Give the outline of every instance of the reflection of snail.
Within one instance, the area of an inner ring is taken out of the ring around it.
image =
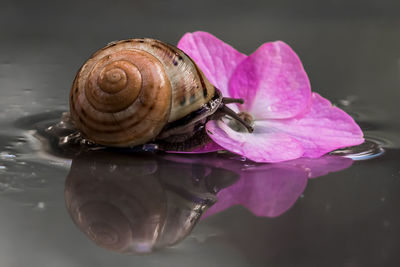
[[[97,151],[93,151],[86,154],[82,154],[74,159],[66,182],[65,193],[66,206],[75,224],[92,240],[98,245],[104,248],[124,253],[136,252],[141,253],[149,252],[154,249],[175,244],[183,238],[188,235],[206,208],[212,205],[216,200],[214,195],[218,189],[230,185],[237,177],[231,172],[198,164],[182,164],[165,161],[154,155],[150,157],[143,155],[129,156]]]
[[[187,55],[177,48],[157,40],[151,39],[130,39],[112,43],[95,53],[81,68],[75,77],[70,96],[70,111],[72,119],[75,125],[85,138],[101,145],[123,147],[140,145],[153,140],[157,139],[172,143],[184,142],[200,131],[208,118],[215,113],[230,115],[245,125],[251,131],[251,127],[223,103],[241,103],[243,100],[223,98],[220,93],[206,78],[199,68]]]

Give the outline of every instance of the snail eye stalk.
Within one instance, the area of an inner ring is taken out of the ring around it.
[[[236,103],[240,104],[244,104],[244,100],[240,98],[233,98],[223,97],[222,99],[222,103],[225,104]]]
[[[251,133],[254,131],[254,128],[247,122],[243,119],[234,111],[225,105],[224,99],[222,104],[219,110],[219,113],[222,115],[227,115],[231,117],[240,123]],[[228,102],[231,103],[241,103],[239,102]],[[240,100],[242,99],[238,99],[236,100]]]

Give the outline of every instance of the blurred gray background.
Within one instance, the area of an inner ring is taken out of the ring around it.
[[[0,0],[0,59],[1,91],[2,95],[22,88],[31,90],[36,99],[57,98],[57,104],[65,105],[70,85],[76,71],[90,54],[110,41],[127,38],[142,37],[151,37],[175,44],[184,33],[199,30],[208,31],[244,53],[250,53],[264,42],[278,40],[282,40],[290,44],[299,55],[309,75],[314,90],[333,100],[344,99],[352,95],[369,105],[376,105],[393,113],[397,108],[396,100],[400,99],[400,1],[394,0],[377,1],[373,0],[357,1],[345,0],[288,0],[272,1],[184,0],[76,1],[40,1]],[[16,67],[9,69],[12,62]],[[51,83],[51,89],[47,88]]]

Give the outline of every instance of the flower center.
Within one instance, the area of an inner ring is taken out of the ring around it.
[[[238,132],[249,132],[248,128],[247,128],[242,123],[235,119],[231,119],[228,123],[228,126],[234,130]],[[252,116],[248,113],[243,111],[237,114],[239,118],[240,118],[247,124],[252,127],[254,126],[254,120]]]

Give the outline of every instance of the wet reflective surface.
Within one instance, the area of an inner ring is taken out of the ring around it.
[[[148,253],[155,249],[173,245],[177,243],[188,235],[205,210],[216,202],[215,194],[222,188],[232,184],[239,178],[234,173],[227,170],[215,168],[204,164],[180,164],[164,160],[156,154],[138,154],[128,155],[99,151],[94,151],[81,154],[73,159],[70,171],[66,180],[65,191],[65,198],[67,209],[76,225],[91,239],[98,245],[107,249],[123,253]]]
[[[241,3],[206,1],[116,1],[112,5],[105,1],[95,3],[6,1],[1,3],[0,106],[0,266],[292,266],[399,266],[400,204],[400,129],[398,104],[400,80],[400,21],[398,17],[399,3],[395,1],[329,1],[324,3],[316,1],[250,1],[245,9]],[[78,68],[91,53],[112,40],[134,37],[151,37],[175,44],[185,32],[199,29],[209,31],[246,53],[250,53],[264,41],[280,39],[289,43],[300,56],[310,77],[313,89],[351,114],[364,130],[369,140],[357,148],[343,149],[316,160],[303,159],[277,164],[255,164],[229,154],[195,155],[191,156],[144,153],[132,154],[121,151],[81,150],[81,143],[62,146],[56,136],[67,136],[72,133],[68,127],[58,126],[49,131],[48,127],[58,123],[63,112],[68,110],[69,87]]]

